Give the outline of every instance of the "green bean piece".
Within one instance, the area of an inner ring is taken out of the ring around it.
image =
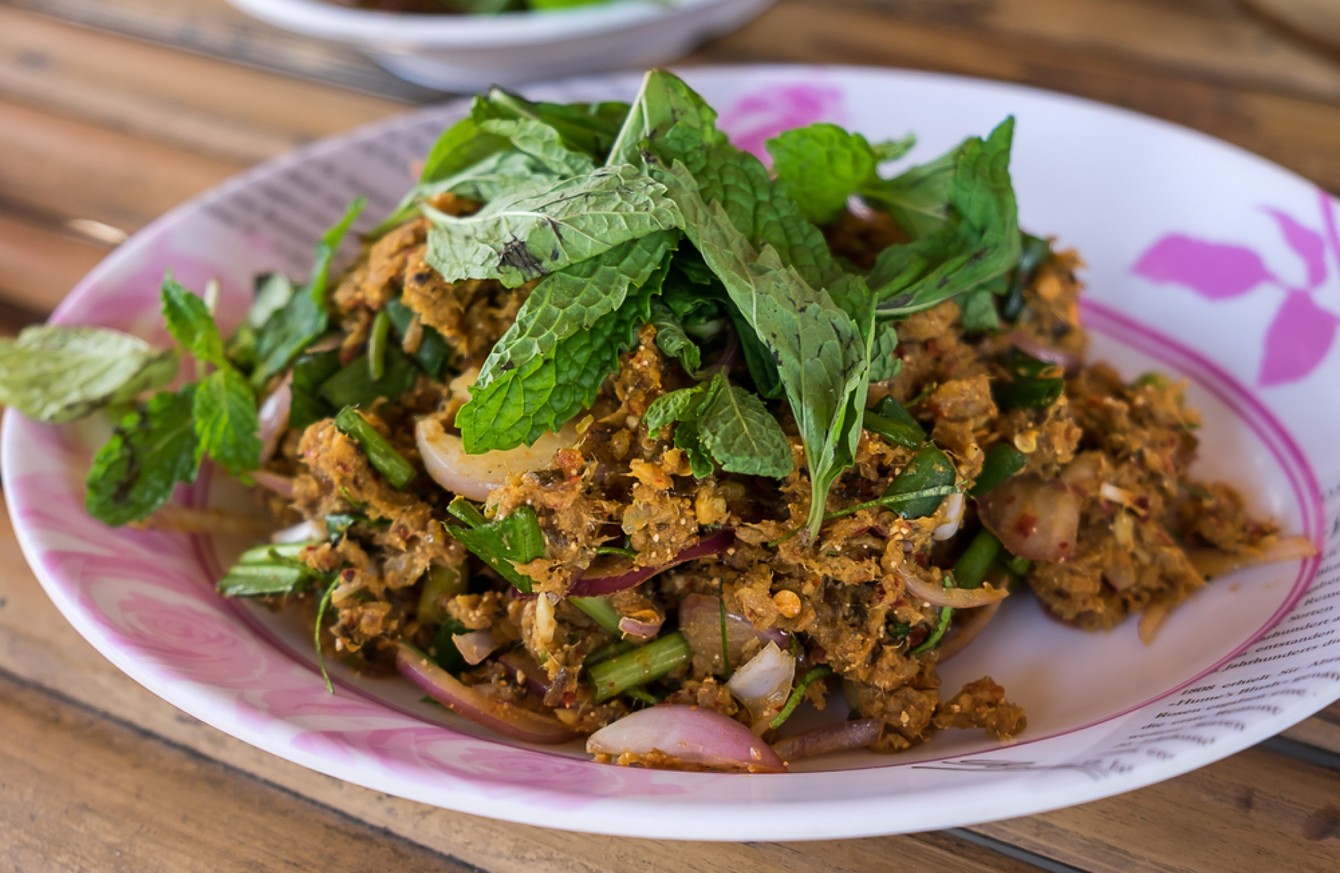
[[[566,599],[574,606],[585,614],[605,630],[618,637],[622,637],[622,632],[619,627],[620,615],[606,596],[571,596]]]
[[[336,416],[335,422],[339,431],[359,443],[368,457],[369,463],[397,490],[405,487],[417,476],[414,467],[391,446],[390,442],[353,407],[344,407]]]
[[[691,661],[692,652],[684,635],[678,631],[660,637],[632,650],[590,666],[586,671],[594,689],[594,699],[596,703],[601,703],[631,688],[637,687],[668,674]]]
[[[782,726],[789,718],[802,701],[809,686],[815,682],[831,674],[832,670],[828,665],[821,664],[810,669],[793,688],[781,710],[769,723],[769,728],[776,729]]]
[[[424,579],[416,614],[422,624],[441,624],[446,616],[441,603],[447,599],[466,592],[466,581],[463,568],[459,566],[433,564],[429,569]]]
[[[1002,548],[1001,542],[989,530],[982,528],[977,533],[967,548],[954,564],[953,574],[957,587],[971,589],[980,587],[986,575]]]
[[[387,346],[389,338],[390,322],[388,313],[383,308],[374,318],[370,330],[367,346],[367,356],[369,377],[375,382],[382,379],[386,369]]]
[[[944,452],[934,446],[926,446],[916,453],[904,468],[894,479],[885,491],[885,498],[896,497],[938,488],[951,488],[955,485],[957,473],[953,464]],[[893,508],[901,517],[910,519],[929,516],[936,511],[945,497],[941,494],[927,494],[929,495],[905,501]]]
[[[863,427],[895,444],[915,449],[921,447],[927,440],[926,432],[919,422],[897,401],[892,397],[885,397],[864,412]]]
[[[973,497],[983,496],[1005,482],[1009,478],[1023,469],[1027,462],[1027,456],[1007,442],[997,442],[986,448],[982,468],[968,492]]]

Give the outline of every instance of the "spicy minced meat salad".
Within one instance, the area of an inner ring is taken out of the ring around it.
[[[354,267],[337,277],[330,262],[362,203],[326,234],[306,284],[265,276],[246,322],[225,341],[204,299],[165,279],[164,314],[178,348],[163,352],[110,330],[34,328],[3,350],[36,361],[53,349],[115,349],[117,370],[63,391],[10,384],[3,399],[51,421],[114,403],[128,409],[90,471],[88,509],[106,522],[217,527],[220,519],[165,505],[176,483],[193,479],[203,456],[259,487],[281,533],[241,555],[219,591],[305,612],[314,625],[319,657],[372,673],[398,671],[456,713],[516,739],[555,744],[582,736],[598,759],[649,766],[770,771],[804,757],[855,747],[896,752],[953,727],[1008,740],[1025,731],[1025,713],[990,676],[942,690],[936,666],[980,634],[1005,597],[1029,591],[1056,619],[1098,631],[1140,614],[1142,637],[1211,576],[1252,563],[1304,556],[1312,547],[1249,515],[1231,487],[1190,478],[1199,422],[1177,383],[1153,373],[1129,381],[1102,364],[1085,364],[1076,256],[1019,230],[1008,168],[1013,119],[929,163],[882,175],[912,141],[873,142],[828,123],[784,132],[768,144],[772,168],[729,144],[704,101],[673,75],[655,70],[631,104],[546,105],[495,90],[443,134],[402,206],[367,236]],[[790,719],[800,707],[831,710],[820,727],[796,734]],[[196,358],[198,381],[163,390],[186,355]]]

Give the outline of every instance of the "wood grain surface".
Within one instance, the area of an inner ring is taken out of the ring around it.
[[[56,612],[23,561],[7,516],[0,514],[0,870],[401,870],[574,871],[871,870],[1332,871],[1340,869],[1340,703],[1248,751],[1158,785],[1081,806],[954,831],[818,843],[679,843],[598,837],[502,823],[388,797],[292,765],[225,736],[153,697],[96,654]],[[174,206],[250,165],[311,141],[444,96],[395,79],[355,53],[266,27],[219,0],[0,0],[0,335],[43,319],[78,279],[123,239]],[[1340,53],[1227,0],[782,0],[755,22],[698,50],[686,63],[805,61],[932,69],[1026,84],[1131,107],[1243,145],[1340,193]]]

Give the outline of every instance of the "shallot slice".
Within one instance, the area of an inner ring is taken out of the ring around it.
[[[991,587],[987,585],[977,588],[948,588],[934,584],[904,569],[900,569],[899,574],[908,592],[920,601],[935,606],[946,606],[958,609],[966,609],[986,606],[998,602],[1008,596],[1008,589]]]
[[[784,772],[785,765],[780,757],[745,725],[710,709],[678,704],[664,704],[637,711],[593,733],[587,740],[586,749],[589,754],[607,756],[623,764],[644,763],[651,766],[754,772]]]
[[[796,659],[791,653],[782,651],[775,643],[769,642],[766,646],[737,670],[726,683],[729,691],[748,709],[756,730],[761,731],[766,725],[766,720],[776,715],[787,701],[795,677]]]
[[[1017,557],[1048,562],[1062,561],[1072,556],[1076,546],[1082,501],[1081,496],[1063,481],[1047,480],[1035,475],[1016,475],[977,500],[982,524],[998,537],[1009,552]]]
[[[883,721],[874,717],[825,725],[781,740],[773,744],[773,749],[781,759],[787,762],[842,751],[868,747],[880,737]]]
[[[555,718],[528,710],[504,700],[493,698],[461,682],[441,668],[422,652],[403,642],[397,648],[396,665],[399,672],[435,700],[462,716],[482,726],[518,740],[543,744],[559,744],[574,738],[576,734]]]
[[[699,594],[690,594],[681,601],[678,615],[680,627],[696,657],[703,659],[716,671],[724,672],[726,660],[732,665],[741,665],[747,645],[753,641],[774,642],[781,649],[789,648],[791,635],[779,629],[758,630],[746,617],[728,611],[723,615],[721,598]],[[723,623],[725,640],[725,657],[723,660]]]
[[[258,436],[262,446],[260,458],[262,464],[269,460],[275,453],[283,434],[288,429],[292,399],[291,372],[262,403],[258,412],[259,427]]]
[[[467,664],[474,666],[480,663],[496,650],[499,644],[490,630],[485,629],[454,635],[452,639],[457,649]]]
[[[589,571],[574,581],[568,593],[574,596],[593,596],[606,595],[631,588],[668,569],[690,561],[724,552],[734,541],[733,531],[723,529],[703,538],[693,545],[684,549],[668,562],[659,565],[635,568],[625,566],[613,571]]]
[[[248,474],[257,485],[273,492],[287,499],[292,499],[294,495],[294,479],[265,470],[255,470]]]
[[[448,491],[478,502],[485,501],[491,491],[503,485],[509,476],[545,468],[552,460],[556,451],[572,446],[577,440],[576,430],[570,426],[557,433],[543,433],[532,445],[468,455],[460,436],[446,432],[439,420],[425,417],[415,425],[415,438],[426,472],[439,485]]]

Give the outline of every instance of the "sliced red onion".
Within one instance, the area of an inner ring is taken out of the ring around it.
[[[946,606],[958,609],[967,609],[986,606],[1000,601],[1008,595],[1008,589],[983,586],[978,588],[946,588],[921,578],[910,572],[900,570],[899,575],[903,581],[908,592],[919,601],[935,606]]]
[[[574,738],[576,734],[555,718],[528,710],[506,701],[493,698],[461,682],[434,663],[427,655],[402,642],[397,649],[396,664],[399,672],[435,700],[475,723],[515,739],[542,744],[559,744]]]
[[[489,629],[485,629],[452,636],[454,644],[466,662],[472,666],[479,664],[498,648],[498,643]]]
[[[641,614],[621,616],[618,623],[618,628],[624,636],[642,640],[651,639],[659,633],[664,621],[664,617],[653,613],[649,610]]]
[[[530,654],[523,649],[517,648],[501,654],[497,660],[512,673],[513,678],[523,682],[529,690],[541,697],[545,696],[549,692],[551,685],[547,673],[534,659]]]
[[[264,470],[256,470],[248,474],[257,485],[273,492],[287,499],[292,499],[294,495],[294,479]]]
[[[305,520],[287,528],[282,529],[271,534],[270,539],[271,543],[287,543],[308,542],[326,539],[325,527],[311,520]]]
[[[1254,566],[1312,557],[1318,552],[1313,543],[1304,537],[1296,536],[1279,539],[1262,547],[1234,552],[1228,552],[1210,548],[1196,549],[1188,551],[1188,558],[1197,571],[1209,579]]]
[[[964,513],[965,497],[961,492],[955,492],[947,497],[944,504],[944,513],[945,521],[933,530],[932,538],[937,541],[943,541],[952,538],[958,531]]]
[[[292,398],[290,373],[263,402],[258,412],[259,424],[258,436],[262,446],[260,457],[261,464],[267,462],[275,453],[282,437],[288,426]]]
[[[460,436],[446,432],[438,419],[424,418],[415,425],[415,437],[425,470],[436,483],[448,491],[476,501],[486,501],[490,492],[504,484],[511,475],[546,468],[556,452],[575,443],[578,437],[573,426],[565,427],[560,433],[544,433],[530,446],[522,445],[512,449],[470,454],[466,452]]]
[[[722,653],[723,622],[721,598],[699,594],[690,594],[681,601],[678,615],[680,627],[695,655],[708,661],[717,669],[724,668]],[[774,643],[783,650],[789,649],[790,635],[784,631],[773,628],[759,630],[747,618],[735,613],[727,612],[724,619],[727,656],[731,665],[741,665],[746,646],[755,639]]]
[[[1062,561],[1073,555],[1075,550],[1082,502],[1081,496],[1063,481],[1043,479],[1035,475],[1016,475],[977,500],[982,523],[997,537],[1011,554],[1026,559],[1053,562]]]
[[[773,749],[781,759],[787,762],[842,751],[868,747],[880,737],[884,722],[874,717],[822,726],[781,740],[773,745]]]
[[[733,673],[727,684],[727,688],[748,710],[755,725],[780,711],[789,696],[795,676],[796,660],[792,654],[782,651],[776,644],[769,642],[765,647]]]
[[[597,731],[587,739],[586,749],[589,754],[608,756],[624,764],[642,763],[656,767],[677,766],[681,768],[755,772],[784,772],[785,765],[775,752],[743,724],[712,710],[693,706],[668,704],[655,706],[635,712]]]
[[[938,663],[943,663],[965,649],[981,632],[999,611],[1000,600],[984,607],[964,614],[964,619],[956,624],[948,638],[937,647]]]
[[[654,566],[634,568],[624,566],[612,571],[588,571],[573,582],[568,595],[583,596],[593,596],[606,595],[631,588],[668,569],[690,561],[724,552],[734,541],[734,533],[726,528],[712,534],[683,550],[667,563]]]

